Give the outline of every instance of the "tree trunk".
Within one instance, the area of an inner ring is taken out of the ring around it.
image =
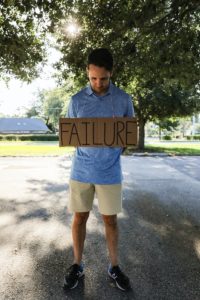
[[[144,144],[145,136],[145,121],[140,119],[139,122],[139,136],[138,149],[140,150],[144,150],[144,148],[145,142]]]

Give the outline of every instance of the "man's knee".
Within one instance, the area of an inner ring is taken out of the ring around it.
[[[117,215],[102,215],[103,220],[105,224],[105,226],[117,227]]]
[[[81,213],[75,213],[74,216],[74,222],[79,225],[86,224],[87,221],[89,216],[89,212],[83,212]]]

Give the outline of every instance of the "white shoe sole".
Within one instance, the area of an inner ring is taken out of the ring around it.
[[[108,269],[108,275],[114,280],[116,285],[120,290],[125,291],[127,290],[123,288],[117,283],[117,281],[116,280],[109,271]]]

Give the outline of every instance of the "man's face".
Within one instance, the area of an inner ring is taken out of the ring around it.
[[[91,64],[90,64],[87,69],[87,73],[90,83],[92,90],[98,95],[104,95],[107,91],[109,87],[110,78],[112,74],[113,73],[107,70],[103,67],[99,67],[95,65]]]

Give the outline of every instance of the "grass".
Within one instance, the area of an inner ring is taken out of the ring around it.
[[[5,142],[0,142],[0,156],[40,156],[57,155],[55,156],[63,155],[71,153],[73,153],[74,149],[73,147],[60,147],[58,146],[58,142]]]
[[[151,144],[147,144],[145,147],[145,152],[150,152],[165,153],[171,155],[200,155],[200,143],[192,143],[186,142],[182,143],[172,142],[169,143],[165,142],[161,142],[159,143]]]
[[[53,155],[58,156],[69,154],[74,152],[74,147],[59,147],[57,142],[0,142],[0,156],[49,156]],[[176,142],[155,142],[157,143],[147,144],[144,151],[146,153],[150,153],[154,152],[161,153],[165,153],[171,155],[200,155],[200,143],[194,143],[186,142],[182,143]],[[126,153],[130,153],[133,151],[129,151]]]

